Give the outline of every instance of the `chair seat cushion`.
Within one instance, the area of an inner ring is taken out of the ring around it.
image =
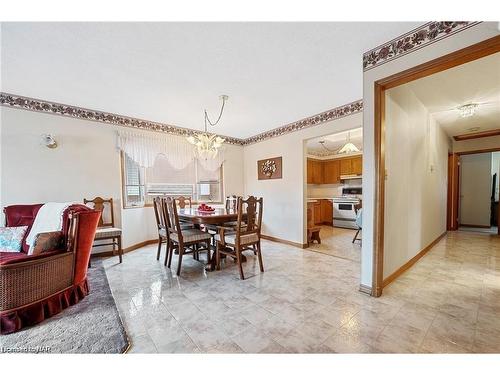
[[[121,234],[121,230],[122,229],[118,228],[108,227],[110,228],[99,228],[96,230],[95,239],[113,237],[122,235]]]
[[[251,233],[249,234],[240,234],[240,243],[241,245],[245,245],[257,242],[259,241],[259,236],[255,233]],[[236,233],[228,233],[224,235],[225,242],[226,244],[235,245],[236,237]],[[216,240],[220,242],[221,241],[220,236],[218,233],[216,236]]]
[[[193,242],[210,240],[211,239],[211,235],[198,229],[188,229],[186,230],[182,230],[182,235],[184,244],[185,243],[189,243]],[[172,233],[171,235],[171,239],[177,242],[179,242],[178,235],[177,233]]]

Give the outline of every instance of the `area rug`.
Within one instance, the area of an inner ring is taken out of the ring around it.
[[[128,339],[111,292],[103,265],[100,261],[94,261],[88,272],[88,277],[90,289],[90,294],[77,304],[68,308],[57,315],[52,317],[37,325],[12,334],[0,336],[0,353],[122,353],[126,351],[129,345]]]

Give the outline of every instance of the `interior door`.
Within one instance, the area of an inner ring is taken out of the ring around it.
[[[491,203],[491,153],[481,153],[461,156],[460,161],[460,225],[479,227],[490,227]]]

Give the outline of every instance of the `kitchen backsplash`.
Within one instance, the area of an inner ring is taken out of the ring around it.
[[[352,180],[347,180],[341,184],[323,184],[319,185],[307,184],[307,198],[321,198],[338,196],[342,195],[342,191],[341,191],[343,187],[356,186],[361,186],[363,180],[359,179]]]

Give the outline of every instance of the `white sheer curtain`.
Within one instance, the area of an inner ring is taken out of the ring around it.
[[[185,169],[195,158],[194,146],[189,143],[184,137],[159,134],[124,131],[118,131],[118,137],[117,144],[118,148],[124,152],[133,160],[141,166],[148,168],[153,166],[156,158],[160,154],[164,155],[172,167],[176,169]],[[218,154],[215,158],[204,160],[200,159],[199,161],[206,170],[213,171],[217,170],[224,161],[224,150],[220,149]]]

